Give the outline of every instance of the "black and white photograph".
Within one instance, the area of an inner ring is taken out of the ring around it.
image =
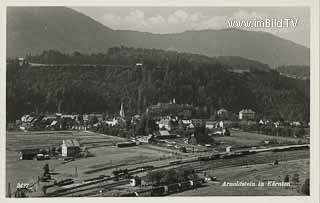
[[[4,123],[3,142],[5,171],[2,184],[5,189],[5,198],[110,197],[164,197],[274,196],[310,197],[319,178],[312,170],[314,162],[320,161],[311,150],[319,147],[317,130],[319,121],[313,121],[318,103],[310,104],[317,99],[312,90],[311,80],[320,80],[312,71],[320,66],[311,61],[313,40],[320,39],[312,37],[312,8],[305,6],[185,6],[129,5],[125,6],[69,5],[5,5],[5,80]]]

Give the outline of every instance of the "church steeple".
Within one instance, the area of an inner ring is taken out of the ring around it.
[[[121,103],[121,107],[120,111],[119,115],[120,113],[120,117],[124,118],[125,116],[124,108],[123,107],[123,103]]]

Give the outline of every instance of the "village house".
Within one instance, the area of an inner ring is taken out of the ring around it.
[[[216,128],[218,122],[216,121],[206,121],[205,124],[205,128],[210,129]]]
[[[171,121],[170,119],[166,118],[167,119],[162,119],[160,120],[158,125],[159,127],[159,129],[165,129],[170,131],[172,126]]]
[[[61,118],[70,119],[75,120],[73,121],[78,121],[79,115],[75,115],[71,114],[70,115],[66,114],[61,115]]]
[[[89,120],[89,115],[87,114],[83,114],[83,120],[86,124]]]
[[[137,123],[141,120],[141,116],[139,115],[136,115],[132,116],[131,120],[131,124],[134,125],[139,124]]]
[[[79,156],[80,152],[80,144],[77,140],[73,139],[74,140],[63,140],[63,142],[61,146],[61,151],[62,157],[75,157]]]
[[[160,130],[156,132],[156,138],[161,139],[170,139],[175,138],[178,136],[175,134],[171,134],[169,131],[165,130]]]
[[[279,121],[277,121],[273,123],[274,127],[278,128],[281,124],[281,122]]]
[[[49,126],[48,127],[52,130],[61,129],[61,125],[57,120],[53,120]]]
[[[259,122],[260,125],[267,125],[271,123],[271,121],[266,119],[261,119]]]
[[[255,118],[255,112],[253,110],[249,109],[242,109],[239,113],[239,119],[242,120],[254,120]]]
[[[302,126],[301,122],[298,121],[294,121],[290,123],[290,126],[295,127],[301,127]]]
[[[124,108],[122,103],[120,109],[119,114],[114,115],[112,119],[110,118],[106,119],[105,122],[107,124],[112,126],[119,125],[126,125],[125,117],[125,113]],[[132,122],[135,120],[132,118],[131,122]],[[140,120],[140,117],[139,118]]]
[[[222,109],[217,110],[217,117],[220,118],[227,118],[228,116],[228,111],[226,109],[220,108]]]
[[[140,143],[151,143],[152,139],[153,141],[154,135],[151,134],[147,136],[142,136],[137,138],[137,141]]]
[[[192,123],[190,119],[182,119],[181,121],[183,125],[184,125],[188,126]]]
[[[27,63],[25,59],[26,58],[20,57],[18,59],[19,66],[22,66],[26,64]]]
[[[118,124],[118,120],[115,118],[111,119],[104,120],[106,121],[104,122],[108,125],[114,126]]]

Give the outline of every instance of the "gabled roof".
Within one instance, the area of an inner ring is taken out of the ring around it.
[[[214,125],[218,123],[217,121],[206,121],[205,124],[208,125]]]
[[[50,124],[50,126],[54,126],[59,122],[55,120],[51,122],[53,123]]]
[[[216,111],[218,112],[227,112],[227,110],[222,108],[218,110]]]
[[[162,136],[168,136],[171,134],[167,131],[165,130],[161,130],[159,132],[161,137]]]
[[[63,144],[67,147],[80,147],[80,144],[77,140],[73,139],[71,140],[63,140]]]
[[[243,109],[238,113],[255,113],[253,110],[249,109]]]

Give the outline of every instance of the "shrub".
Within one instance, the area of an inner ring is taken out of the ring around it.
[[[284,179],[284,182],[289,182],[290,180],[290,179],[289,175],[286,175]]]
[[[295,173],[292,178],[292,181],[297,184],[298,182],[299,184],[299,174]]]

